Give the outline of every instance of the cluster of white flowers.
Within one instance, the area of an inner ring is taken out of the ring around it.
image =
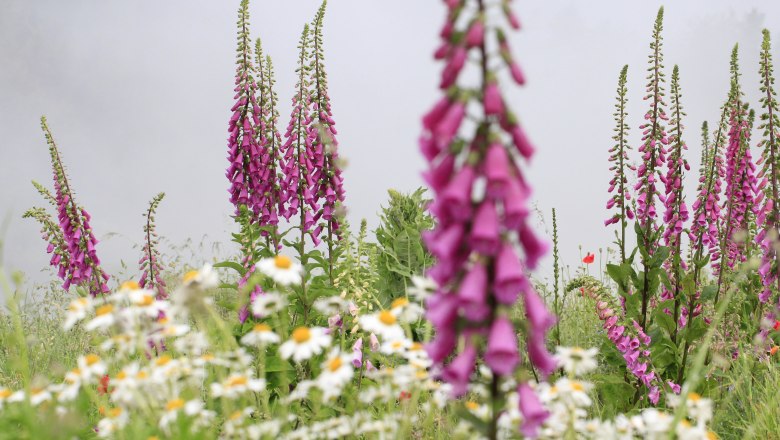
[[[579,438],[598,440],[665,439],[675,434],[679,439],[692,440],[712,440],[718,437],[706,427],[712,419],[712,401],[694,393],[687,393],[685,398],[672,394],[666,398],[673,408],[685,400],[687,407],[687,416],[675,423],[675,415],[655,408],[646,408],[637,414],[629,416],[621,414],[612,420],[602,420],[588,417],[587,409],[593,404],[589,394],[594,385],[580,378],[597,369],[596,348],[584,349],[577,347],[557,347],[556,359],[566,375],[552,383],[540,383],[535,386],[535,391],[549,415],[540,429],[540,438],[547,439],[569,438],[573,435]]]
[[[471,387],[468,401],[453,402],[451,385],[438,381],[429,356],[421,343],[413,339],[412,327],[423,315],[417,299],[429,293],[430,285],[425,279],[415,279],[409,296],[395,299],[388,308],[364,314],[343,296],[320,298],[312,304],[329,327],[307,326],[288,327],[289,286],[301,282],[302,268],[281,256],[260,261],[257,269],[280,290],[259,295],[251,305],[255,318],[237,339],[213,309],[213,302],[207,291],[220,285],[217,275],[210,265],[184,275],[182,285],[168,300],[158,300],[152,292],[131,281],[123,284],[116,292],[101,298],[76,298],[66,310],[65,329],[80,325],[94,336],[93,352],[82,355],[61,382],[18,391],[0,387],[0,410],[24,401],[33,407],[50,403],[64,418],[81,395],[89,396],[101,416],[94,428],[98,436],[110,438],[138,419],[148,422],[152,416],[156,424],[146,427],[152,437],[205,435],[228,439],[320,439],[352,437],[397,438],[403,425],[409,432],[420,417],[436,418],[459,406],[486,423],[492,419],[490,392],[485,384]],[[532,432],[542,438],[647,439],[662,438],[673,432],[681,439],[713,439],[706,425],[712,418],[712,402],[693,393],[667,398],[671,406],[686,404],[687,417],[674,424],[672,415],[653,409],[607,421],[588,418],[593,385],[580,378],[597,368],[596,349],[558,347],[556,358],[566,375],[552,383],[520,385],[512,378],[502,379],[500,389],[506,397],[497,421],[499,438],[517,438],[529,420],[524,420],[522,392],[531,392],[539,402]],[[474,426],[458,416],[452,435],[478,439]],[[338,414],[327,411],[319,417],[310,408],[337,408],[344,405],[354,409]],[[492,380],[490,369],[480,366],[479,373],[487,384]],[[266,356],[276,356],[276,369],[271,371]],[[342,315],[356,324],[342,322]],[[213,335],[215,326],[223,332]],[[279,362],[291,362],[280,369]]]

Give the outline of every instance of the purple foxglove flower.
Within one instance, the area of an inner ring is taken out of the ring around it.
[[[528,282],[523,272],[522,266],[511,245],[505,244],[499,252],[496,258],[494,278],[494,293],[497,301],[503,304],[513,304],[516,300],[521,290],[528,286]]]
[[[473,250],[483,255],[490,256],[495,255],[500,248],[501,242],[499,232],[499,220],[495,205],[491,201],[487,200],[480,205],[477,211],[471,230],[470,243]]]
[[[469,321],[481,321],[489,317],[490,311],[490,307],[487,301],[488,276],[486,267],[481,262],[476,262],[461,282],[458,296],[460,301],[459,305],[463,309],[464,315]],[[455,315],[455,308],[453,308],[451,318],[454,319]]]
[[[475,346],[468,341],[462,352],[452,360],[452,362],[445,367],[442,373],[443,378],[452,385],[452,391],[453,397],[457,398],[463,396],[467,391],[470,378],[475,369],[476,364],[477,350]]]
[[[503,113],[504,109],[503,100],[501,96],[500,90],[495,82],[490,82],[485,88],[483,100],[484,111],[486,115],[499,115]]]
[[[549,413],[541,403],[538,397],[531,387],[525,382],[521,382],[518,387],[517,391],[519,399],[519,406],[522,416],[522,423],[520,429],[523,435],[530,438],[535,438],[538,434],[538,430],[544,422],[549,417]]]
[[[519,361],[518,346],[517,338],[512,324],[507,318],[502,316],[494,320],[489,333],[487,350],[485,354],[485,361],[494,374],[503,376],[512,374]]]
[[[363,339],[359,337],[355,342],[352,347],[353,354],[353,358],[352,363],[355,368],[360,368],[362,364],[363,360],[363,355],[362,351],[363,343]]]
[[[488,149],[484,165],[484,173],[487,179],[486,193],[490,198],[500,199],[504,198],[507,194],[510,183],[511,176],[508,156],[505,148],[500,144],[496,144],[491,145]],[[518,194],[521,198],[523,196]]]

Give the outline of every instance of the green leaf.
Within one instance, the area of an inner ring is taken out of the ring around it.
[[[221,261],[223,262],[218,262],[213,265],[214,268],[227,268],[235,270],[240,276],[244,276],[246,269],[240,264],[236,262],[226,261]]]

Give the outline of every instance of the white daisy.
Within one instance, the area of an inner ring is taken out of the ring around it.
[[[250,346],[261,346],[269,344],[276,344],[280,342],[280,337],[270,329],[271,327],[263,323],[259,323],[254,326],[252,330],[241,338],[241,343]]]
[[[390,355],[397,354],[404,354],[411,347],[412,343],[408,339],[402,338],[400,339],[388,340],[381,345],[380,351],[384,354]]]
[[[317,299],[313,304],[314,308],[323,314],[328,316],[338,314],[347,311],[350,303],[345,299],[338,296],[330,296]]]
[[[274,292],[269,292],[257,296],[253,301],[251,306],[252,312],[255,316],[268,316],[285,308],[287,304],[287,300],[278,293]]]
[[[338,349],[334,349],[331,353],[328,358],[322,365],[322,370],[317,379],[317,385],[323,392],[323,400],[326,401],[338,396],[345,385],[350,382],[353,376],[353,367],[351,363],[351,355],[340,353]]]
[[[319,327],[298,327],[292,333],[291,338],[282,344],[279,348],[279,352],[284,360],[291,358],[296,362],[300,362],[313,356],[319,354],[331,343],[331,339],[330,335],[326,334],[326,329]]]
[[[3,406],[14,393],[13,391],[7,388],[1,387],[0,388],[0,410],[2,410]]]
[[[434,293],[437,288],[437,284],[432,279],[425,277],[414,275],[411,280],[414,286],[407,288],[407,293],[416,300],[421,303],[429,296]]]
[[[164,408],[164,412],[159,422],[160,427],[167,430],[169,424],[177,419],[179,413],[183,410],[186,415],[192,416],[200,412],[203,408],[203,403],[199,400],[184,401],[182,398],[176,398],[168,401]]]
[[[571,380],[567,378],[562,378],[557,381],[554,388],[556,388],[562,400],[566,402],[571,403],[578,407],[587,407],[591,405],[592,401],[588,395],[588,391],[592,388],[592,384],[585,382],[575,380]]]
[[[78,322],[86,318],[87,314],[91,312],[93,307],[93,301],[88,297],[79,297],[71,302],[68,307],[66,313],[66,318],[64,324],[64,329],[68,330],[74,326]]]
[[[423,316],[424,310],[419,304],[410,302],[407,297],[399,297],[392,301],[391,306],[392,312],[403,322],[414,322],[419,320]]]
[[[104,412],[105,417],[98,422],[96,431],[97,431],[99,437],[106,438],[112,438],[114,434],[125,426],[126,426],[129,420],[129,416],[127,412],[120,407],[115,407]]]
[[[87,381],[87,382],[92,378],[104,375],[107,370],[107,366],[97,354],[89,354],[88,355],[79,357],[77,361],[78,368],[77,369],[80,373],[82,380]]]
[[[219,279],[218,274],[214,270],[211,264],[207,263],[200,269],[190,271],[184,274],[183,279],[183,285],[191,287],[195,287],[203,289],[208,289],[217,287],[219,283]]]
[[[598,364],[596,358],[598,352],[597,348],[584,349],[579,347],[556,347],[556,352],[555,357],[557,362],[566,372],[578,377],[593,371],[597,368]]]
[[[396,316],[392,311],[387,310],[383,310],[374,314],[361,316],[359,319],[360,324],[364,330],[378,334],[385,340],[391,340],[400,339],[404,337],[403,329],[398,324],[398,320]]]
[[[92,331],[98,329],[105,329],[111,327],[116,322],[117,318],[114,305],[109,303],[98,307],[95,310],[95,317],[84,326],[87,331]]]
[[[301,265],[292,261],[289,257],[282,255],[278,255],[273,258],[266,258],[259,261],[256,266],[262,273],[271,278],[277,283],[286,286],[296,284],[300,284],[302,280],[303,269]]]
[[[229,398],[236,398],[245,393],[250,391],[259,392],[265,389],[265,379],[253,379],[249,373],[245,374],[232,374],[220,383],[212,383],[211,386],[212,395],[216,398],[224,397]]]

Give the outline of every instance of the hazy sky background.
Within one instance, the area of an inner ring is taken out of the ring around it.
[[[100,255],[109,271],[119,269],[121,260],[133,266],[141,251],[132,247],[142,240],[142,214],[152,196],[162,190],[168,194],[159,209],[157,230],[174,244],[207,236],[209,240],[227,243],[234,228],[226,190],[226,129],[232,105],[237,1],[173,0],[164,1],[0,0],[0,217],[10,219],[4,255],[7,266],[24,270],[34,280],[46,279],[39,272],[49,261],[35,222],[20,217],[28,207],[46,205],[29,182],[33,178],[51,187],[51,174],[46,145],[39,127],[39,116],[46,113],[80,201],[92,215]],[[525,29],[512,37],[513,50],[529,77],[527,86],[508,95],[538,151],[528,172],[538,206],[549,220],[550,208],[558,208],[562,255],[567,264],[578,264],[580,243],[585,251],[608,247],[613,233],[603,227],[609,175],[607,159],[612,140],[614,95],[619,69],[629,63],[629,110],[632,145],[638,144],[648,47],[653,20],[661,2],[644,0],[530,0],[514,2]],[[440,66],[431,60],[445,7],[436,0],[330,0],[325,25],[326,59],[333,109],[340,137],[340,154],[349,160],[345,181],[350,219],[354,225],[365,216],[373,229],[388,188],[409,191],[422,184],[420,173],[424,165],[417,146],[420,116],[437,98]],[[728,61],[733,43],[740,42],[744,89],[754,105],[758,95],[758,58],[762,27],[768,27],[780,46],[780,3],[757,0],[667,0],[664,36],[667,73],[679,63],[692,171],[698,169],[700,124],[705,119],[714,124],[728,89]],[[253,0],[251,30],[274,60],[283,130],[289,116],[299,33],[320,5],[318,0]],[[697,176],[686,179],[691,192]]]

